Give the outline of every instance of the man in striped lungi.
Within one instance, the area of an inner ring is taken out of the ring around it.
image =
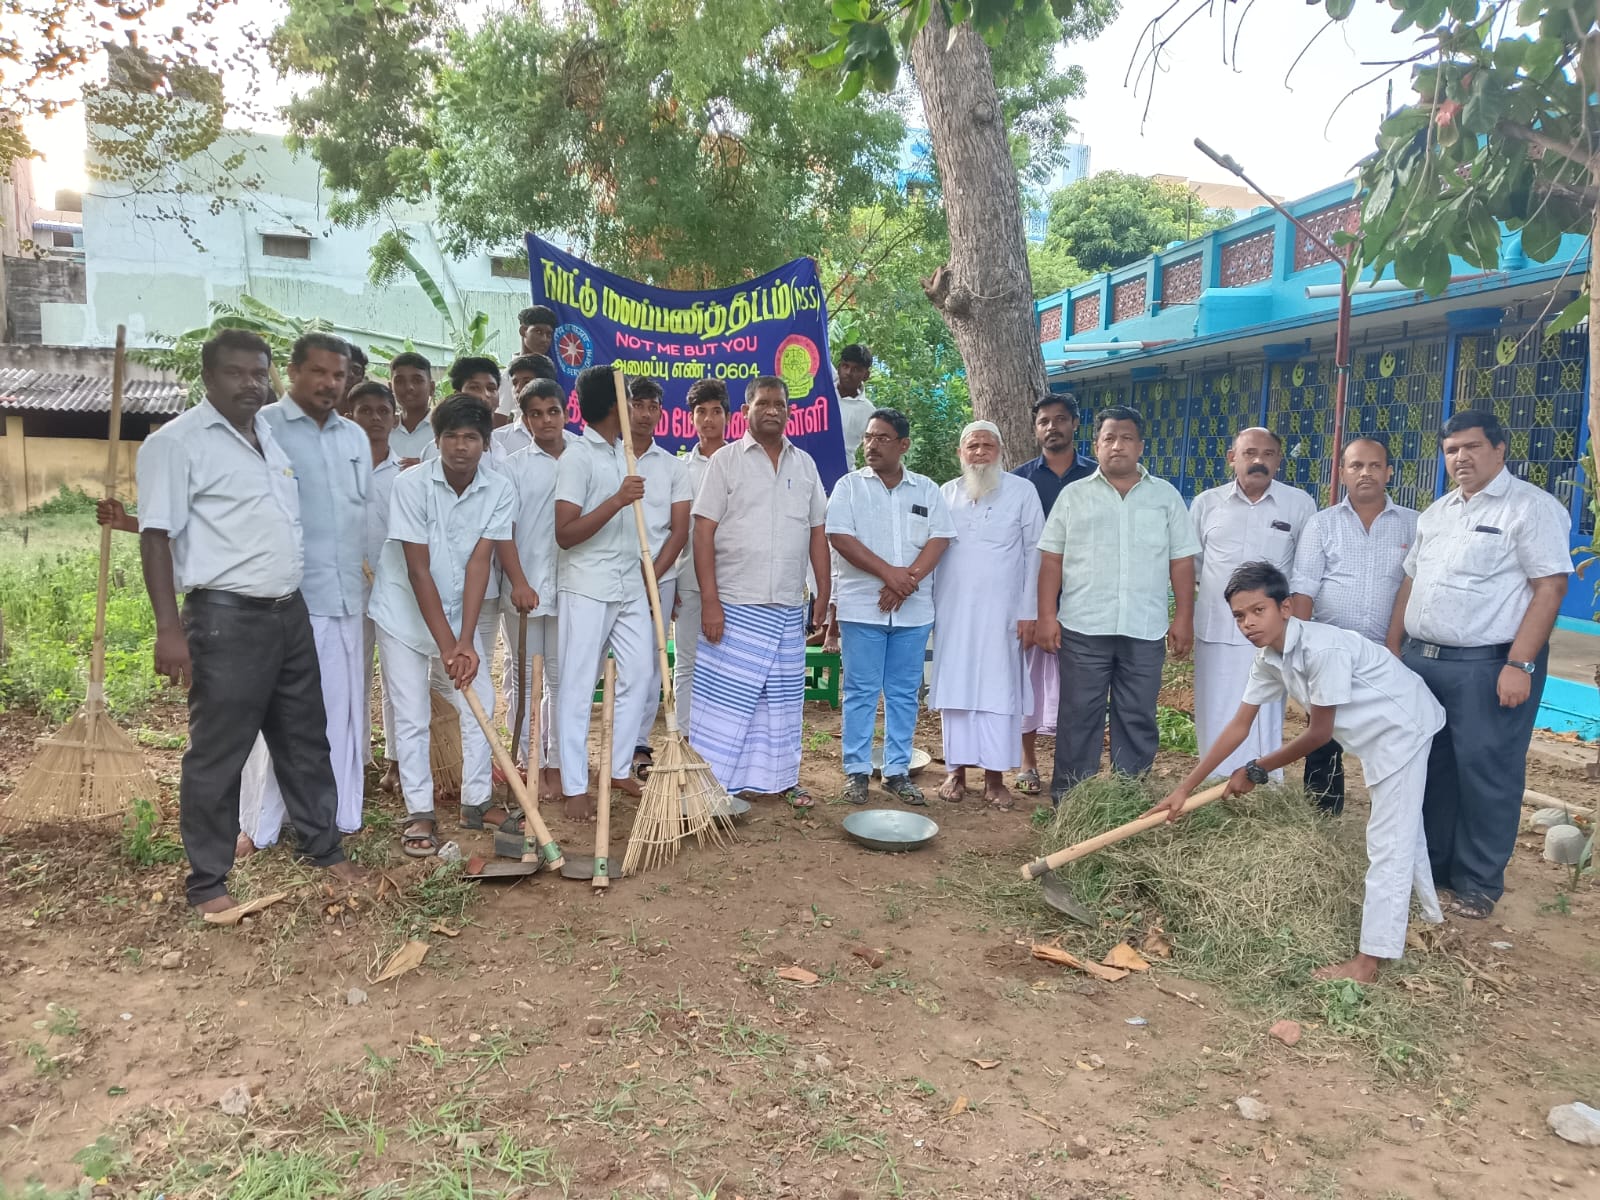
[[[728,791],[783,795],[794,808],[811,808],[813,799],[799,781],[804,684],[805,592],[808,559],[820,587],[815,612],[827,611],[829,564],[825,532],[826,500],[814,460],[785,437],[789,398],[785,384],[777,377],[761,377],[748,384],[744,409],[749,432],[711,458],[693,507],[694,565],[700,588],[702,638],[694,668],[694,701],[688,738]]]

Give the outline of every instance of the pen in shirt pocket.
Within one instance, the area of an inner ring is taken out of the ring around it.
[[[350,461],[352,469],[353,485],[357,494],[361,493],[360,481],[359,458],[352,457]]]

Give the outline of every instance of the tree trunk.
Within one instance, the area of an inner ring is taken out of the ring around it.
[[[951,331],[964,361],[975,417],[995,422],[1002,432],[1009,463],[1020,463],[1036,454],[1030,407],[1046,390],[1043,361],[1037,338],[1019,189],[988,49],[969,23],[962,23],[952,39],[941,5],[933,5],[925,27],[916,37],[910,51],[939,173],[951,244],[950,261],[924,282],[924,290]]]

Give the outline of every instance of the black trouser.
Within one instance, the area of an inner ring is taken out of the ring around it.
[[[1078,783],[1098,773],[1109,708],[1111,767],[1115,771],[1134,776],[1150,770],[1160,743],[1156,714],[1165,654],[1165,638],[1149,641],[1127,637],[1086,635],[1063,629],[1059,654],[1059,694],[1051,796],[1055,804]]]
[[[1345,795],[1345,780],[1342,759],[1343,748],[1337,740],[1330,739],[1327,743],[1307,754],[1304,760],[1304,789],[1309,796],[1316,800],[1320,810],[1338,816],[1343,811]]]
[[[1504,891],[1504,869],[1513,851],[1520,821],[1528,748],[1547,673],[1548,646],[1539,652],[1528,699],[1513,709],[1499,705],[1497,680],[1505,665],[1507,647],[1440,648],[1441,657],[1428,657],[1417,643],[1407,641],[1401,661],[1422,678],[1446,712],[1446,725],[1433,739],[1424,798],[1424,826],[1435,884],[1460,896],[1498,902]]]
[[[191,869],[185,886],[191,906],[227,893],[226,878],[234,863],[242,770],[259,733],[265,738],[288,816],[298,834],[301,855],[322,868],[345,861],[335,820],[336,800],[317,656],[309,616],[299,593],[273,602],[225,593],[194,591],[185,600],[183,620],[192,662],[192,683],[189,693],[189,743],[183,759],[180,787],[180,829]]]

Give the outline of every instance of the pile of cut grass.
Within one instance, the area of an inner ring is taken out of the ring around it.
[[[1311,974],[1319,966],[1346,960],[1358,949],[1366,858],[1360,819],[1330,820],[1297,788],[1271,786],[1209,804],[1168,827],[1134,836],[1058,871],[1077,897],[1109,922],[1095,936],[1096,950],[1159,925],[1173,945],[1173,966],[1184,975],[1216,984],[1235,1002],[1273,1019],[1288,1017],[1312,1028],[1313,1035],[1358,1043],[1375,1064],[1401,1075],[1429,1075],[1441,1068],[1451,1040],[1467,1034],[1466,991],[1459,968],[1444,955],[1412,951],[1399,963],[1386,967],[1377,986],[1312,981]],[[1088,780],[1067,797],[1039,840],[1041,854],[1096,835],[1147,812],[1169,786],[1159,781],[1113,777]]]

